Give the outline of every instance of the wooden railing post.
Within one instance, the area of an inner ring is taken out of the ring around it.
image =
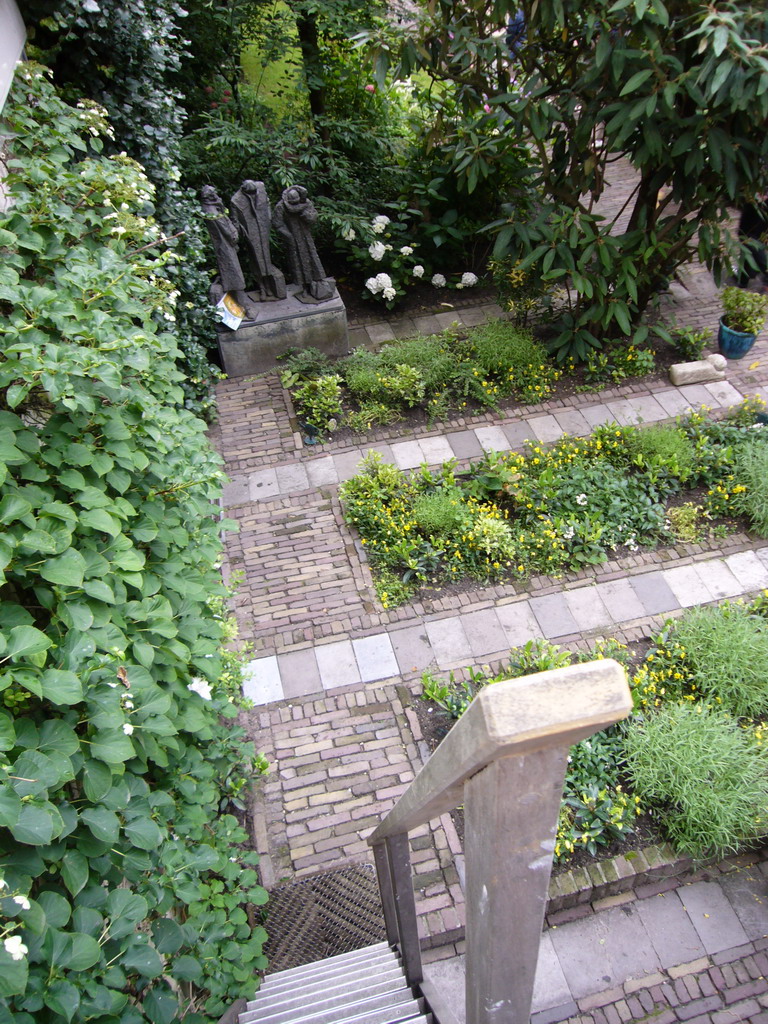
[[[390,868],[386,840],[373,845],[373,853],[385,924],[387,940],[391,946],[400,945],[400,941],[396,907],[394,889]]]
[[[412,986],[418,985],[423,979],[418,930],[418,925],[411,868],[409,842],[407,833],[399,833],[387,838],[384,843],[393,893],[398,935],[398,946],[408,984]]]

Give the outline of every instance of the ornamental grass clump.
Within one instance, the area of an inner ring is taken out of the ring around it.
[[[733,504],[734,510],[748,517],[752,525],[760,536],[768,536],[768,433],[763,426],[757,433],[755,437],[739,448],[736,454],[734,473],[735,482]]]
[[[704,606],[688,610],[674,625],[674,641],[687,653],[687,672],[700,695],[716,702],[737,717],[748,718],[768,714],[768,622],[743,604],[726,602],[718,606]]]
[[[667,703],[645,719],[636,718],[627,731],[625,742],[628,769],[636,795],[644,802],[654,805],[665,830],[678,850],[693,857],[723,857],[768,834],[768,750],[758,745],[752,733],[744,729],[723,709],[702,703],[690,704]]]

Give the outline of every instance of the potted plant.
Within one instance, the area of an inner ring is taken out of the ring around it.
[[[721,353],[730,359],[742,358],[751,348],[757,335],[763,327],[768,317],[768,295],[754,292],[732,286],[724,289],[722,296],[723,315],[720,321],[718,340]]]

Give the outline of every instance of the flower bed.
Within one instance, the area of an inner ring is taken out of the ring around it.
[[[765,718],[768,706],[768,591],[748,605],[739,602],[689,609],[679,620],[670,620],[644,656],[634,660],[626,647],[614,640],[601,641],[589,652],[575,655],[580,662],[609,656],[626,665],[635,707],[629,720],[592,736],[571,747],[554,849],[556,863],[568,863],[575,857],[636,843],[635,821],[642,814],[648,841],[669,840],[681,854],[697,858],[724,856],[768,836],[768,749],[765,745]],[[511,652],[510,662],[495,676],[485,669],[471,670],[466,681],[441,680],[425,672],[422,696],[438,714],[426,716],[435,736],[440,718],[458,719],[481,687],[522,675],[564,667],[574,660],[574,654],[542,640],[534,640]]]
[[[728,516],[743,515],[763,534],[768,530],[768,433],[754,429],[755,400],[745,403],[727,422],[710,422],[700,412],[675,425],[644,428],[605,425],[586,438],[563,438],[548,450],[537,444],[523,453],[489,454],[461,475],[452,461],[437,469],[407,473],[383,462],[374,452],[363,464],[363,471],[340,488],[346,521],[357,530],[368,552],[378,596],[385,608],[407,602],[421,585],[440,586],[467,579],[483,582],[526,578],[535,573],[555,574],[601,563],[613,553],[651,547],[680,538],[689,540],[706,531],[728,531]],[[697,498],[682,504],[679,495]]]
[[[544,346],[528,331],[497,320],[472,329],[449,329],[436,335],[391,343],[375,354],[362,348],[332,365],[320,352],[310,349],[290,355],[280,379],[291,394],[301,426],[313,443],[345,426],[358,434],[417,414],[431,423],[449,418],[455,411],[467,415],[486,410],[498,410],[502,403],[536,404],[550,397],[557,382],[567,374],[573,379],[575,368],[571,362],[558,366],[547,356]],[[595,353],[578,373],[581,388],[591,389],[601,384],[649,374],[655,367],[653,352],[629,346]]]

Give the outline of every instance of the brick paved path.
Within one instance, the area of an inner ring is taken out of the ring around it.
[[[220,422],[211,435],[223,454],[231,481],[225,489],[225,514],[239,523],[239,533],[226,535],[225,575],[243,574],[235,604],[241,637],[254,645],[245,688],[256,707],[246,716],[257,745],[273,766],[253,799],[254,838],[266,883],[370,859],[365,838],[424,763],[426,751],[413,709],[423,668],[455,669],[459,676],[471,665],[487,663],[496,670],[511,647],[537,635],[582,648],[596,636],[615,635],[628,641],[651,634],[667,616],[691,605],[754,592],[768,585],[768,544],[740,533],[720,547],[686,545],[631,557],[559,579],[535,578],[526,586],[499,586],[386,611],[377,602],[362,548],[342,519],[337,485],[354,474],[359,459],[372,447],[404,469],[455,457],[461,465],[489,450],[519,448],[527,437],[548,443],[566,433],[583,434],[608,419],[623,423],[663,421],[702,404],[721,411],[750,394],[768,398],[768,341],[761,339],[747,359],[729,366],[727,382],[684,388],[640,384],[549,402],[502,419],[490,413],[399,436],[396,428],[381,429],[373,442],[361,446],[332,442],[318,448],[303,447],[291,404],[276,375],[227,381],[218,387]],[[464,923],[460,881],[461,847],[447,815],[412,836],[421,935],[435,943]],[[691,326],[717,326],[718,294],[705,270],[693,267],[665,300],[664,317]],[[494,304],[352,329],[353,345],[441,329],[456,320],[468,325],[502,314]]]

